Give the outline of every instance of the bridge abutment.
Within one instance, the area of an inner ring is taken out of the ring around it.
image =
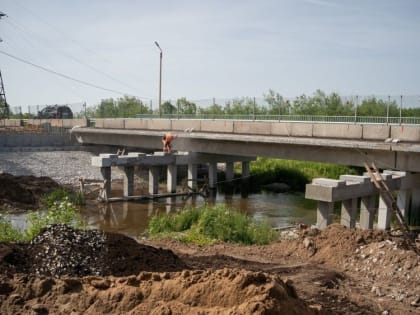
[[[314,179],[311,184],[306,185],[305,197],[308,199],[318,200],[317,213],[317,227],[322,229],[333,222],[335,203],[341,203],[340,223],[345,226],[352,228],[356,227],[358,221],[360,229],[370,229],[374,228],[376,219],[376,228],[385,230],[390,229],[393,211],[380,195],[378,190],[373,184],[369,176],[366,174],[362,176],[348,175],[342,175],[339,180],[320,178]],[[420,185],[420,173],[415,174],[411,173],[392,171],[385,170],[381,175],[384,181],[391,191],[397,192],[397,204],[401,210],[405,220],[408,221],[409,208],[412,211],[420,212],[420,198],[418,193]]]

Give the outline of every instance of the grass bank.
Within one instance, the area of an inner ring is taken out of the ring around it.
[[[165,237],[174,238],[184,242],[188,242],[200,245],[208,245],[220,241],[251,245],[252,244],[267,244],[277,238],[277,233],[273,231],[269,223],[265,221],[260,222],[237,210],[228,208],[224,206],[210,206],[206,205],[196,208],[187,208],[175,214],[166,214],[157,215],[151,218],[147,231],[148,235],[154,238]]]
[[[43,207],[39,210],[28,214],[27,219],[27,228],[24,230],[20,230],[13,227],[12,223],[2,216],[0,214],[0,241],[10,242],[23,241],[31,241],[45,226],[56,224],[66,224],[78,228],[86,228],[77,205],[84,202],[83,198],[78,194],[68,192],[62,189],[58,189],[42,198]]]
[[[361,174],[361,170],[356,168],[326,163],[320,163],[300,161],[265,158],[258,157],[257,160],[250,163],[250,192],[259,192],[262,186],[273,183],[284,183],[288,185],[292,191],[298,191],[303,192],[307,183],[311,182],[313,178],[317,178],[321,177],[334,179],[338,179],[341,174],[351,174],[356,175]],[[240,178],[241,176],[240,162],[235,167],[235,178]],[[234,183],[239,189],[240,184],[239,180]],[[221,179],[224,180],[224,175]]]

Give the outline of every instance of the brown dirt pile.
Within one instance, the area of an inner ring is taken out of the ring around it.
[[[36,278],[18,275],[8,278],[2,276],[0,288],[1,314],[167,314],[289,314],[302,315],[317,314],[317,311],[309,308],[301,300],[297,299],[293,287],[283,283],[278,277],[259,272],[255,272],[233,269],[225,269],[216,271],[196,270],[192,271],[155,273],[144,272],[128,277],[109,277],[105,278],[93,277],[56,279],[52,278]]]
[[[0,207],[5,208],[34,209],[39,208],[41,197],[60,187],[58,183],[48,177],[22,176],[16,176],[6,173],[0,173]]]
[[[194,270],[171,251],[138,243],[132,239],[119,234],[90,231],[76,230],[64,225],[54,225],[45,229],[29,244],[0,244],[0,314],[193,314],[318,314],[317,310],[308,307],[306,303],[299,299],[293,286],[288,282],[284,283],[278,276],[265,273],[232,268],[217,270]]]

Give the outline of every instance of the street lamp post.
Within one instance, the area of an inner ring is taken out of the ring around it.
[[[159,80],[159,112],[159,116],[161,116],[161,96],[162,78],[162,60],[163,54],[162,50],[157,41],[155,41],[155,45],[157,46],[160,51],[160,63]]]

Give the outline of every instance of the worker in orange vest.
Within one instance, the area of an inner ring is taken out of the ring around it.
[[[178,136],[167,133],[162,138],[163,147],[163,151],[168,153],[172,153],[171,142]]]

